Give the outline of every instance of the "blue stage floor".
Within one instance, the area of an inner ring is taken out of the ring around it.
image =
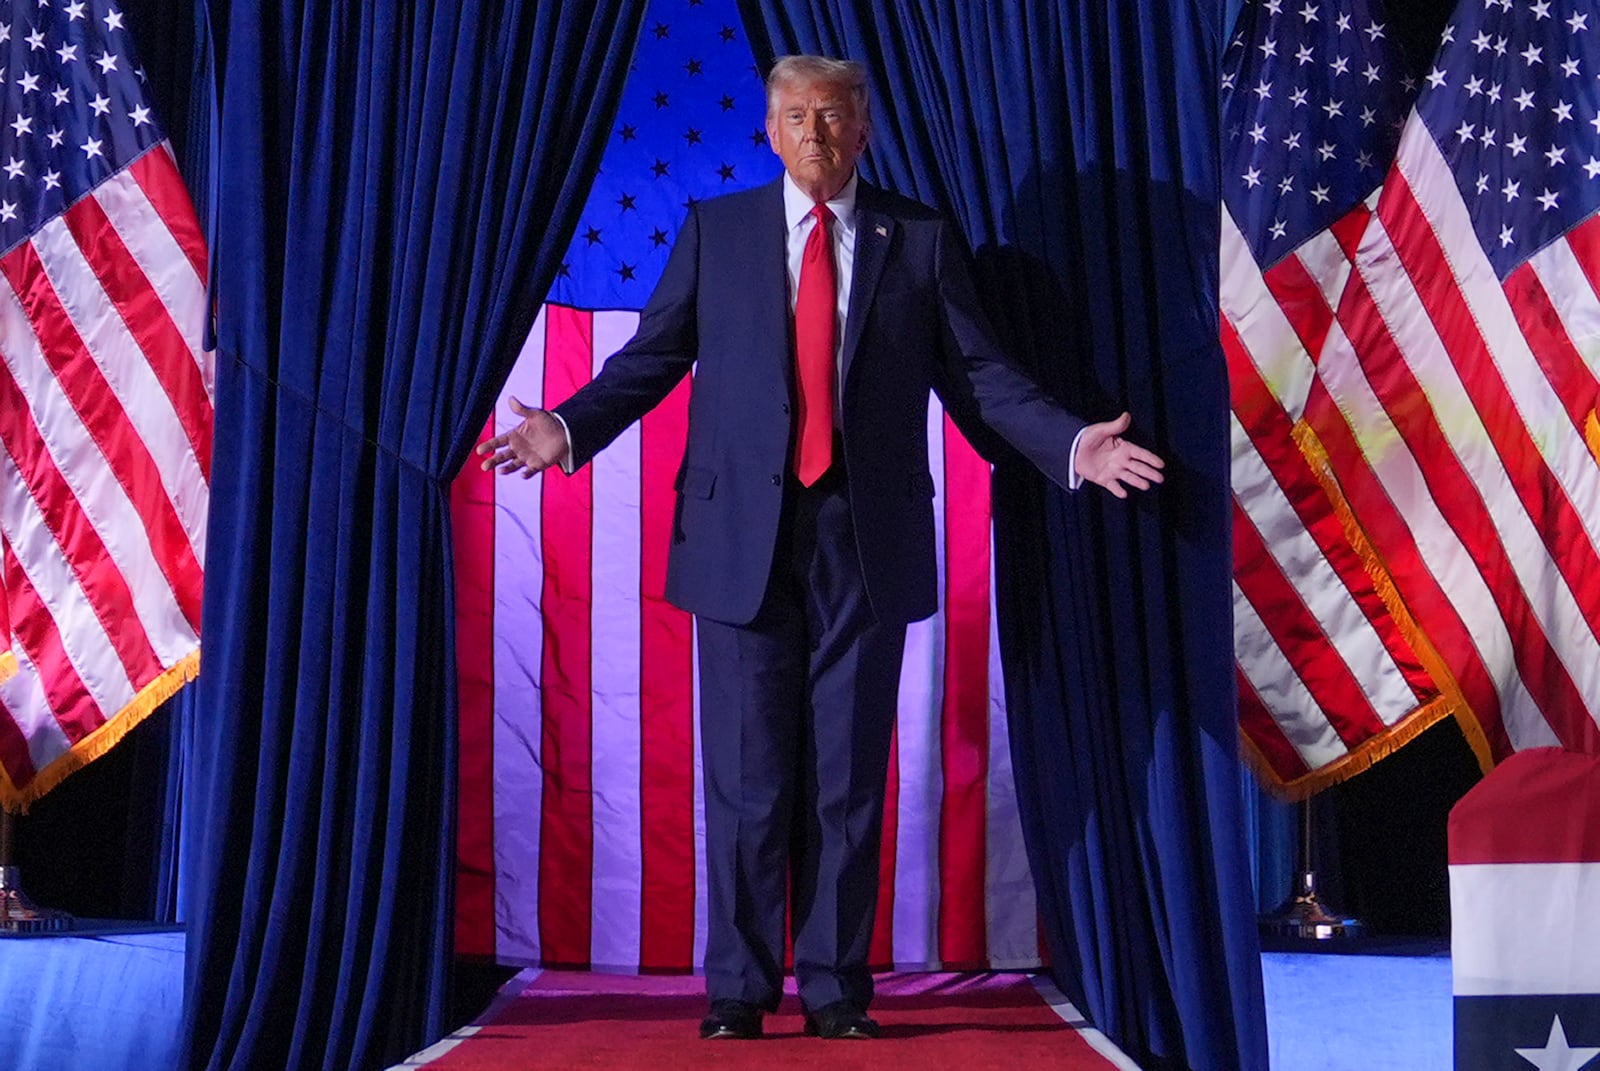
[[[1267,1010],[1272,1071],[1448,1071],[1452,1065],[1452,986],[1450,957],[1443,944],[1412,944],[1385,949],[1384,954],[1318,953],[1270,951],[1263,954],[1263,973]]]
[[[111,924],[67,935],[0,939],[0,1066],[6,1071],[158,1071],[176,1066],[181,1025],[184,937],[180,930]],[[1315,954],[1268,951],[1263,961],[1273,1071],[1448,1071],[1451,1065],[1451,982],[1449,957],[1440,947],[1414,944],[1385,947],[1384,954]]]
[[[79,929],[74,933],[0,938],[0,1065],[8,1071],[163,1071],[177,1066],[182,1013],[185,936],[181,929],[78,920]]]

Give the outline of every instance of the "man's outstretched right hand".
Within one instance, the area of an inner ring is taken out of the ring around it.
[[[520,472],[525,479],[549,467],[563,464],[569,450],[566,430],[560,421],[547,410],[526,407],[513,396],[509,401],[513,412],[522,417],[522,423],[510,431],[482,442],[476,448],[476,454],[487,455],[480,466],[484,471],[497,470],[500,475],[509,475]]]

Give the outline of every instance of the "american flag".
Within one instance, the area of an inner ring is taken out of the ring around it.
[[[702,962],[705,936],[704,854],[693,621],[662,599],[676,472],[684,448],[688,382],[575,476],[498,481],[469,464],[453,490],[462,684],[457,951],[510,963],[588,964],[619,969],[690,969]],[[940,481],[941,614],[909,630],[888,802],[874,962],[905,967],[1034,965],[1039,957],[1037,914],[1012,783],[991,591],[989,470],[935,407],[928,422],[935,477]],[[506,397],[554,405],[576,391],[631,335],[690,201],[774,180],[782,166],[766,144],[764,93],[733,0],[657,0],[651,7],[610,146],[563,270],[502,395],[487,435],[513,425]]]
[[[1596,12],[1590,4],[1465,0],[1449,25],[1377,193],[1329,229],[1321,272],[1309,271],[1313,332],[1265,308],[1270,286],[1224,299],[1230,319],[1252,311],[1305,341],[1304,404],[1294,431],[1398,627],[1438,698],[1418,690],[1423,710],[1451,710],[1485,765],[1520,748],[1550,744],[1594,750],[1600,690],[1600,575],[1597,571],[1596,361],[1600,356],[1600,251],[1592,215],[1600,200],[1600,120],[1597,116]],[[1257,209],[1252,251],[1270,258],[1293,233],[1286,213],[1271,217]],[[1248,212],[1249,170],[1225,176],[1233,218]],[[1284,632],[1294,646],[1325,648],[1330,634]],[[1262,89],[1236,80],[1234,94]],[[1277,726],[1296,723],[1274,709]],[[1255,179],[1285,181],[1263,169]]]
[[[212,417],[212,365],[201,345],[207,255],[193,211],[149,102],[122,11],[98,0],[0,0],[0,72],[5,94],[0,136],[0,495],[1,589],[5,595],[17,674],[0,686],[0,800],[22,806],[108,747],[196,672]]]
[[[1600,359],[1600,222],[1600,13],[1591,2],[1469,0],[1459,5],[1424,83],[1374,211],[1354,250],[1353,266],[1316,372],[1349,432],[1328,459],[1352,509],[1443,664],[1471,738],[1485,759],[1549,743],[1590,752],[1600,749],[1600,554],[1600,471],[1595,454],[1596,361]]]
[[[1363,0],[1271,0],[1246,4],[1225,57],[1223,84],[1225,136],[1221,265],[1222,338],[1231,385],[1235,648],[1244,741],[1263,777],[1289,794],[1302,795],[1359,770],[1448,711],[1416,622],[1395,595],[1392,579],[1327,473],[1311,423],[1319,415],[1335,417],[1315,372],[1370,204],[1391,159],[1415,89],[1378,7]]]

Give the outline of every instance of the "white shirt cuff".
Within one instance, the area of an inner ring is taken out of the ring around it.
[[[1068,489],[1075,492],[1085,480],[1078,471],[1076,465],[1076,459],[1082,436],[1088,430],[1086,426],[1078,432],[1073,439],[1069,452],[1069,482]]]
[[[561,426],[566,440],[566,450],[558,462],[559,466],[565,475],[572,475],[575,471],[575,466],[573,462],[573,449],[571,432],[565,420],[552,409],[549,414],[556,419]]]

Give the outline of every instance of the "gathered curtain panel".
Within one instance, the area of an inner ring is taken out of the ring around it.
[[[218,356],[216,453],[203,623],[204,670],[186,767],[187,1066],[194,1068],[378,1068],[421,1048],[443,1031],[449,963],[456,736],[448,485],[464,463],[561,261],[596,170],[643,20],[643,0],[551,5],[530,0],[416,0],[400,4],[320,0],[210,1],[206,13],[216,38],[218,120],[210,153]]]
[[[873,129],[864,168],[870,178],[949,213],[973,246],[978,287],[1011,354],[1054,394],[1088,420],[1133,413],[1132,436],[1168,459],[1167,483],[1123,503],[1094,489],[1062,493],[996,446],[994,484],[997,599],[1014,773],[1055,980],[1107,1035],[1147,1070],[1266,1071],[1267,1046],[1252,884],[1240,787],[1232,646],[1227,375],[1217,339],[1220,132],[1217,96],[1224,0],[1147,4],[1038,0],[992,5],[946,0],[739,0],[760,63],[782,53],[817,52],[863,60],[873,84]]]

